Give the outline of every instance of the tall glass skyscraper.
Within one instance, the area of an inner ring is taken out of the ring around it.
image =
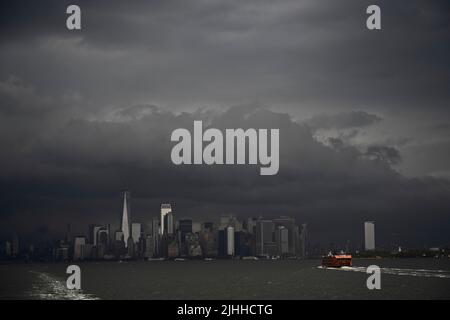
[[[127,247],[129,238],[131,233],[131,218],[130,213],[131,215],[130,206],[130,192],[126,190],[125,190],[123,194],[123,210],[121,220],[121,229],[120,229],[123,235],[123,239],[125,244],[125,247]]]
[[[162,204],[161,207],[161,212],[160,229],[160,234],[163,235],[165,230],[164,221],[165,223],[165,217],[168,213],[172,212],[171,205],[169,204]],[[168,230],[166,231],[170,231],[172,230]]]
[[[375,222],[373,221],[367,221],[364,223],[365,233],[365,249],[366,251],[375,250]]]

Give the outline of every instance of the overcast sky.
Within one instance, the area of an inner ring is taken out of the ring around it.
[[[157,215],[161,200],[173,203],[178,216],[215,220],[220,214],[233,213],[242,216],[293,215],[299,222],[308,222],[318,242],[361,241],[363,220],[377,220],[377,232],[385,243],[444,244],[450,242],[450,35],[450,3],[446,1],[377,1],[382,10],[382,30],[370,31],[365,28],[367,1],[234,0],[144,1],[55,1],[2,1],[0,9],[0,186],[1,190],[0,233],[5,234],[14,229],[30,233],[45,224],[54,232],[70,221],[81,230],[85,224],[96,222],[117,223],[120,210],[119,191],[125,188],[131,189],[133,215],[138,222]],[[262,177],[256,167],[175,167],[170,160],[170,132],[179,127],[192,128],[193,120],[206,120],[212,127],[225,128],[245,127],[280,128],[280,170],[278,176]],[[82,31],[66,30],[66,6],[77,3],[82,9]]]

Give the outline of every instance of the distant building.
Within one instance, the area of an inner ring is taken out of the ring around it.
[[[123,234],[124,243],[126,248],[128,244],[128,240],[131,235],[131,220],[130,199],[130,192],[128,191],[124,191],[123,196],[123,208],[121,220],[121,230]]]
[[[180,254],[183,256],[188,255],[188,248],[186,239],[186,235],[192,233],[192,227],[193,225],[192,220],[189,219],[179,220],[180,246]]]
[[[76,236],[74,242],[74,254],[73,258],[75,261],[80,260],[84,260],[85,258],[85,254],[86,238],[83,236]]]
[[[367,221],[364,223],[365,237],[365,250],[367,251],[371,251],[375,250],[375,222],[373,221]]]
[[[204,232],[213,231],[214,227],[214,223],[212,222],[205,222],[203,225],[203,230]]]
[[[172,212],[171,211],[164,215],[163,228],[163,234],[173,235],[174,233],[174,217]]]
[[[282,226],[278,226],[275,231],[275,242],[277,246],[277,255],[282,256],[288,255],[290,253],[289,246],[289,231],[286,227]]]
[[[303,258],[307,258],[308,256],[309,238],[307,225],[305,222],[303,225],[302,223],[300,234],[300,247],[301,245],[300,256]]]
[[[275,226],[275,227],[282,226],[286,229],[283,233],[287,231],[288,237],[288,252],[284,253],[294,256],[296,252],[296,248],[295,223],[295,219],[293,218],[283,216],[272,220]]]
[[[208,229],[200,234],[200,246],[201,244],[203,254],[207,257],[211,257],[219,255],[218,254],[218,243],[217,238],[218,234],[214,232],[208,228]]]
[[[235,246],[235,256],[243,257],[247,256],[251,256],[254,255],[253,246],[253,241],[251,241],[255,238],[250,233],[243,231],[239,231],[235,232],[234,240]]]
[[[195,233],[201,232],[202,228],[202,224],[199,222],[193,222],[192,225],[192,232]]]
[[[97,239],[96,240],[98,230],[102,227],[101,226],[96,224],[89,224],[88,239],[88,243],[93,244],[95,247],[96,243]]]
[[[257,219],[253,218],[248,218],[245,222],[245,229],[246,229],[248,233],[253,234],[255,233],[256,223],[257,225]]]
[[[115,241],[122,241],[123,243],[124,239],[124,235],[122,231],[116,231],[115,234]]]
[[[188,233],[185,238],[187,250],[187,255],[191,257],[198,257],[202,256],[202,251],[199,239],[199,234],[197,233]]]
[[[235,216],[230,214],[231,215],[222,215],[220,216],[219,225],[219,229],[225,229],[229,226],[230,226],[234,227],[235,231],[241,231],[242,229],[242,225]]]
[[[96,237],[96,245],[98,246],[102,246],[106,247],[108,246],[110,241],[109,238],[109,228],[105,227],[101,227],[97,232]]]
[[[179,256],[179,245],[175,238],[172,237],[167,239],[170,241],[168,242],[167,253],[167,257],[170,258],[175,258]]]
[[[136,248],[137,246],[132,237],[129,237],[127,243],[127,253],[128,257],[133,258],[136,256]]]
[[[146,231],[147,237],[150,236],[152,237],[153,247],[153,249],[148,249],[153,252],[153,256],[157,256],[160,254],[159,245],[160,244],[159,237],[160,230],[159,221],[157,218],[152,218],[150,223],[148,224],[147,225]],[[146,242],[147,244],[147,239]]]
[[[142,229],[141,224],[139,223],[132,223],[131,233],[131,237],[132,237],[134,244],[139,243],[141,237]]]
[[[226,252],[228,256],[234,256],[234,251],[235,247],[234,242],[234,229],[235,231],[234,227],[230,226],[229,225],[226,229],[226,239],[227,247]]]
[[[275,226],[272,220],[258,219],[256,226],[256,255],[272,255],[270,254],[277,250],[272,248],[277,246],[274,241],[274,232]]]
[[[160,228],[160,233],[161,235],[165,233],[165,217],[168,213],[172,212],[172,209],[170,204],[161,204],[161,211]],[[172,232],[173,234],[173,231]]]
[[[152,234],[150,234],[146,236],[145,243],[145,250],[144,257],[147,258],[151,258],[155,256],[156,254],[155,247],[154,238]]]
[[[193,224],[192,220],[189,219],[179,220],[179,228],[181,235],[181,241],[185,242],[185,238],[186,234],[194,232],[193,231]]]

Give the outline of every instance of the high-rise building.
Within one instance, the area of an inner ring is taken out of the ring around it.
[[[156,255],[155,248],[154,238],[152,234],[150,234],[146,236],[145,243],[145,250],[144,257],[147,258],[151,258],[155,256]]]
[[[227,249],[226,234],[226,230],[222,229],[221,229],[219,230],[218,231],[217,241],[218,243],[218,255],[222,257],[226,256]]]
[[[200,243],[202,247],[202,251],[205,256],[208,257],[216,256],[219,254],[218,249],[218,234],[213,231],[212,226],[207,228],[206,229],[206,230],[201,233],[200,236]]]
[[[123,254],[125,250],[125,243],[123,233],[122,231],[117,231],[115,232],[114,243],[114,251],[116,256],[119,256]]]
[[[204,232],[213,231],[214,227],[214,223],[212,222],[204,222],[203,226],[203,230]]]
[[[141,224],[139,223],[132,223],[132,231],[131,235],[134,243],[139,243],[141,236],[142,231]]]
[[[128,191],[124,191],[123,196],[123,208],[121,220],[121,230],[123,234],[123,240],[126,248],[128,245],[128,240],[131,235],[131,220],[130,199],[130,192]]]
[[[84,260],[86,251],[85,253],[86,238],[83,236],[77,236],[74,241],[74,254],[73,258],[75,261],[78,260]]]
[[[116,231],[115,234],[115,241],[120,241],[124,242],[124,241],[123,237],[124,239],[123,232],[121,231]]]
[[[226,229],[226,238],[227,248],[226,252],[228,256],[234,256],[235,251],[234,236],[234,230],[235,230],[233,226],[228,226]]]
[[[165,224],[164,226],[165,221],[165,217],[168,213],[172,212],[172,209],[170,204],[161,204],[161,212],[160,229],[160,233],[162,236],[165,232]]]
[[[296,251],[295,234],[295,219],[293,218],[283,216],[273,220],[275,227],[282,226],[286,228],[288,232],[288,252],[285,254],[295,255]]]
[[[174,219],[173,214],[171,211],[164,215],[163,226],[163,234],[167,234],[171,235],[174,234]]]
[[[308,245],[309,247],[308,240],[308,235],[307,224],[305,223],[303,224],[302,224],[300,232],[300,245],[301,247],[300,252],[300,256],[303,258],[307,258],[308,256]]]
[[[256,218],[248,218],[245,222],[245,229],[246,229],[248,233],[253,234],[255,231],[257,220]]]
[[[283,256],[289,254],[289,232],[287,228],[283,226],[278,226],[275,231],[275,240],[277,247],[277,252],[279,256]]]
[[[375,250],[375,222],[373,221],[367,221],[364,223],[365,237],[365,250],[368,251]]]
[[[98,231],[100,227],[99,225],[95,224],[89,224],[88,239],[88,243],[95,245],[96,245],[96,236]]]
[[[179,228],[181,235],[181,241],[184,241],[185,239],[186,234],[194,232],[193,231],[193,224],[192,220],[189,219],[179,220]]]
[[[242,257],[254,255],[254,253],[252,249],[253,245],[252,241],[254,238],[252,234],[244,231],[237,231],[234,236],[235,250],[235,256],[239,256]]]
[[[152,256],[158,256],[160,252],[159,247],[160,241],[159,235],[160,231],[159,220],[158,218],[152,218],[149,223],[146,224],[145,235],[146,233],[146,239],[150,236],[152,238],[151,242],[146,240],[146,245],[151,243],[153,246],[152,250],[151,248],[145,250],[151,250],[152,254]]]
[[[202,228],[202,224],[199,222],[193,222],[192,225],[192,233],[197,233],[201,232]]]
[[[267,255],[270,253],[266,249],[270,247],[271,248],[275,245],[273,237],[274,237],[274,230],[275,226],[272,220],[258,219],[256,226],[256,255]]]

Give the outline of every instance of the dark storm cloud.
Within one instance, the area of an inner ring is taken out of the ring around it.
[[[388,239],[392,233],[401,234],[406,239],[417,241],[446,241],[446,234],[437,234],[430,238],[424,235],[417,236],[414,232],[450,224],[446,211],[450,208],[449,183],[438,179],[409,180],[402,177],[390,168],[393,157],[389,149],[379,148],[370,153],[385,156],[371,160],[350,146],[334,149],[321,144],[314,139],[308,127],[293,121],[289,115],[271,111],[256,104],[230,108],[220,112],[207,112],[203,110],[176,114],[154,106],[134,106],[115,111],[109,120],[69,120],[51,124],[44,122],[43,128],[30,132],[24,131],[22,141],[25,147],[15,148],[6,144],[2,146],[8,156],[2,160],[1,192],[7,211],[2,212],[2,220],[7,221],[13,217],[26,217],[27,226],[43,223],[60,226],[69,221],[81,225],[96,221],[116,223],[120,206],[118,195],[120,189],[127,188],[132,189],[134,218],[144,222],[157,214],[160,201],[168,201],[174,204],[177,216],[216,220],[219,214],[233,213],[242,217],[263,215],[267,216],[292,215],[300,221],[308,221],[316,233],[317,241],[345,240],[342,234],[352,234],[351,230],[359,230],[362,221],[373,218],[386,227],[381,233]],[[170,156],[171,147],[170,134],[176,128],[192,129],[193,121],[201,119],[213,128],[280,128],[280,170],[277,176],[260,176],[256,166],[176,166],[171,163]],[[409,220],[408,229],[401,225],[402,220]],[[392,221],[396,222],[395,227],[389,226]],[[352,240],[357,240],[357,236],[353,233]],[[431,206],[434,213],[427,213]]]
[[[449,29],[447,1],[384,1],[380,3],[382,7],[383,31],[370,33],[365,27],[365,10],[370,1],[300,1],[288,0],[275,3],[271,1],[135,1],[132,6],[122,1],[79,1],[82,11],[83,31],[70,33],[65,27],[65,1],[41,1],[29,7],[25,3],[7,2],[1,10],[3,29],[8,36],[3,38],[2,68],[4,74],[16,74],[45,88],[80,90],[86,98],[96,101],[90,108],[101,108],[115,101],[122,104],[156,103],[181,109],[199,105],[227,105],[255,99],[269,104],[283,105],[302,115],[303,108],[340,109],[360,109],[361,105],[403,115],[426,106],[430,115],[436,116],[434,111],[446,112],[449,97],[448,82]],[[29,64],[18,66],[16,62],[28,59]]]
[[[361,228],[361,221],[376,219],[388,241],[394,233],[421,244],[427,241],[448,242],[449,181],[433,178],[407,179],[391,168],[393,164],[404,166],[412,172],[443,177],[449,172],[448,133],[436,134],[436,128],[448,127],[450,92],[448,1],[381,1],[383,30],[371,33],[365,27],[367,1],[177,1],[157,1],[77,1],[82,9],[82,31],[70,32],[65,27],[67,1],[2,1],[0,15],[0,145],[2,149],[0,179],[2,198],[1,225],[3,233],[14,226],[33,230],[43,223],[54,229],[66,223],[114,222],[120,208],[118,191],[130,187],[133,195],[133,212],[140,220],[156,214],[161,201],[173,202],[178,215],[215,219],[218,214],[232,212],[241,215],[291,215],[308,222],[321,242],[341,238]],[[175,127],[191,128],[195,119],[204,119],[211,127],[226,128],[244,127],[281,128],[280,173],[271,177],[260,177],[256,167],[177,167],[170,163],[170,133]],[[311,129],[344,130],[329,138],[330,146],[319,144]],[[249,101],[262,102],[234,108],[226,107]],[[375,130],[380,125],[386,136]],[[395,141],[409,141],[400,147]]]
[[[376,115],[361,111],[346,112],[348,113],[332,114],[333,115],[325,114],[317,115],[313,117],[307,121],[308,125],[315,129],[342,129],[364,127],[378,122],[382,120],[382,118]]]

